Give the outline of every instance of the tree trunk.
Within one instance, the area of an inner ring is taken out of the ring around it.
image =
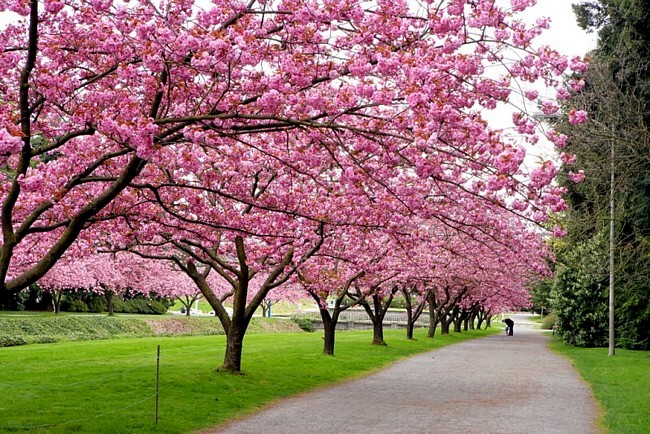
[[[486,323],[486,330],[490,323],[486,320],[489,318],[489,312],[484,311],[481,307],[478,311],[477,314],[477,328],[480,330],[482,327],[484,320]]]
[[[382,301],[376,293],[372,295],[373,304],[372,308],[366,301],[360,301],[360,302],[373,324],[373,339],[371,344],[376,345],[387,345],[384,339],[383,328],[383,321],[388,308],[392,302],[393,294],[390,295],[385,305],[382,304]]]
[[[114,314],[113,291],[107,290],[105,290],[105,295],[107,302],[107,308],[108,316],[114,316]]]
[[[407,315],[407,323],[406,332],[408,340],[413,340],[415,324],[416,322],[424,311],[424,307],[427,305],[430,292],[427,292],[426,296],[418,302],[417,306],[413,307],[412,296],[412,292],[403,287],[401,290],[404,296],[406,305]]]
[[[475,329],[475,323],[477,316],[477,311],[475,310],[473,311],[472,311],[468,317],[468,322],[470,331]]]
[[[407,321],[406,334],[408,340],[413,340],[414,323],[412,310],[411,293],[403,288],[401,292],[402,292],[404,296],[406,305]]]
[[[437,326],[439,320],[436,309],[436,302],[435,295],[432,290],[427,298],[427,300],[429,311],[429,325],[428,332],[427,336],[434,339]]]
[[[453,328],[455,333],[460,333],[462,330],[462,320],[459,318],[454,321],[453,322],[454,327]]]
[[[372,345],[380,345],[385,346],[387,345],[384,339],[383,328],[383,316],[377,320],[373,322],[373,336]]]
[[[407,339],[410,340],[414,340],[414,329],[415,323],[413,322],[408,322],[407,325],[406,329]]]
[[[337,317],[333,318],[326,309],[320,309],[321,315],[323,322],[324,330],[324,334],[323,338],[324,342],[323,350],[323,354],[328,355],[334,355],[335,339],[336,326],[338,319]]]
[[[463,321],[463,329],[464,331],[468,331],[469,329],[470,316],[467,312],[464,316]]]
[[[241,363],[243,347],[243,341],[247,327],[247,325],[233,322],[230,326],[227,335],[227,340],[226,349],[223,366],[224,370],[232,372],[241,372]]]
[[[440,333],[443,335],[448,335],[450,332],[450,326],[452,322],[451,316],[447,315],[441,315],[439,320],[440,326]]]
[[[60,312],[60,307],[63,291],[54,291],[51,297],[52,301],[52,305],[54,312],[54,314],[59,314]]]

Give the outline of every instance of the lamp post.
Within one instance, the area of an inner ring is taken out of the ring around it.
[[[615,191],[614,187],[615,177],[615,169],[614,160],[615,154],[614,145],[614,140],[612,139],[610,149],[610,222],[609,231],[610,235],[609,256],[609,341],[608,356],[615,356],[615,316],[614,277],[615,254],[614,227],[614,218],[615,206],[614,197]]]

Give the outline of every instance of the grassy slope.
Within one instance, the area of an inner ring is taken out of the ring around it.
[[[14,315],[0,315],[0,347],[20,345],[27,343],[50,343],[62,341],[76,341],[134,337],[148,337],[164,335],[206,335],[223,334],[223,328],[216,317],[189,317],[173,315],[158,316],[140,315],[118,315],[110,318],[106,315],[52,314],[42,313],[40,314]],[[249,328],[250,333],[265,333],[282,331],[286,332],[299,331],[299,327],[291,321],[265,318],[254,318]]]
[[[609,432],[630,434],[639,433],[650,433],[650,352],[617,349],[615,356],[609,358],[607,348],[578,348],[569,346],[559,342],[553,342],[552,349],[568,357],[585,380],[590,384],[595,396],[604,412],[602,423]]]
[[[61,432],[157,432],[168,433],[187,432],[215,425],[252,411],[277,399],[338,381],[362,375],[409,355],[498,331],[493,328],[491,332],[475,331],[427,339],[424,330],[416,330],[417,341],[406,341],[403,330],[386,330],[387,347],[369,345],[371,332],[338,333],[335,357],[322,356],[322,339],[319,333],[255,334],[246,337],[243,361],[244,376],[215,372],[215,368],[221,365],[225,338],[221,336],[146,338],[83,342],[73,342],[0,348],[0,431]],[[158,427],[154,425],[154,407],[156,352],[157,345],[161,345],[160,396],[160,417]]]

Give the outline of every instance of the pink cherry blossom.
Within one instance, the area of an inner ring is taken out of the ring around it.
[[[580,170],[576,173],[575,173],[571,171],[568,172],[568,176],[569,178],[572,182],[577,184],[583,182],[585,178],[585,175],[584,170]]]
[[[569,113],[569,123],[573,125],[581,124],[586,122],[587,120],[587,115],[586,111],[582,110],[579,110],[571,109]]]

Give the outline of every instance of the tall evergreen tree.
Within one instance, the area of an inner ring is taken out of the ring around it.
[[[611,151],[614,147],[616,255],[616,323],[617,345],[629,348],[650,349],[650,133],[648,129],[650,122],[650,2],[643,0],[600,0],[583,2],[574,6],[578,22],[586,31],[598,31],[598,45],[592,54],[591,66],[584,78],[586,88],[570,102],[589,111],[591,121],[582,126],[563,124],[556,126],[569,137],[567,151],[578,156],[576,165],[585,170],[586,178],[583,184],[567,184],[570,208],[567,214],[568,237],[558,250],[559,270],[562,278],[555,281],[554,296],[555,308],[560,318],[560,331],[567,342],[586,346],[599,345],[604,342],[607,331],[605,326],[584,330],[586,318],[601,318],[607,302],[602,296],[607,290],[608,263],[602,260],[603,238],[608,238]],[[571,292],[578,298],[591,294],[593,303],[588,311],[582,311],[584,304],[572,302]],[[580,318],[581,327],[569,327],[566,322],[571,317]],[[565,171],[576,169],[568,166]]]

